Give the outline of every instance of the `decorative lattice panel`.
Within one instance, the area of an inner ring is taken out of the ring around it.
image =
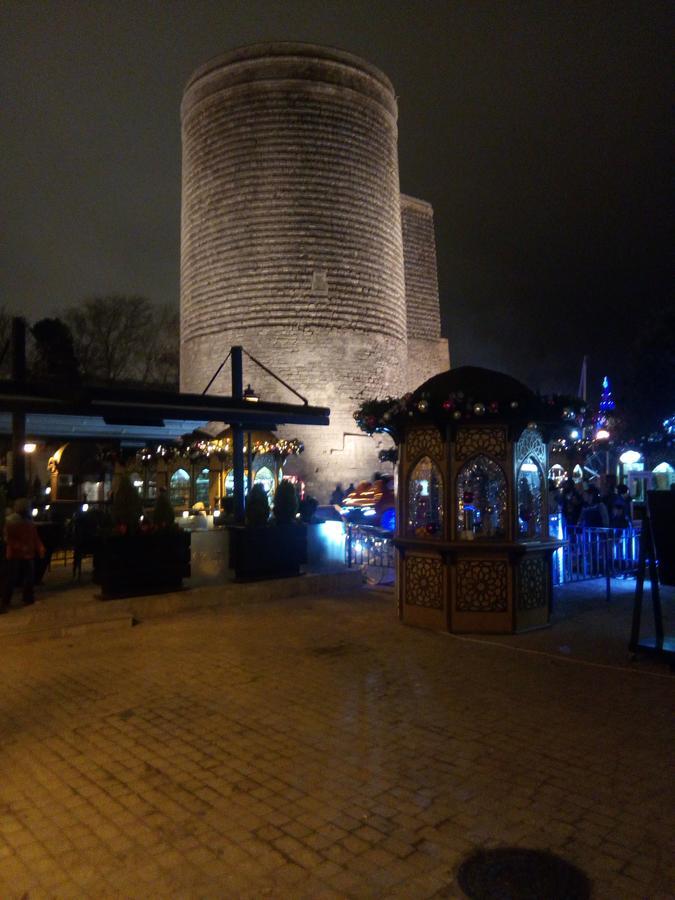
[[[541,556],[527,556],[522,559],[518,569],[518,593],[517,604],[519,609],[533,609],[545,606],[547,601],[547,569],[545,559]]]
[[[540,464],[542,471],[546,472],[546,447],[542,438],[538,430],[527,428],[522,434],[516,444],[515,453],[516,467],[519,467],[522,462],[531,456]]]
[[[413,461],[419,456],[424,455],[429,455],[438,462],[442,462],[445,456],[444,447],[444,443],[437,429],[433,428],[418,428],[408,432],[406,437],[407,453],[408,460]]]
[[[508,568],[506,560],[459,560],[456,569],[457,587],[456,610],[460,612],[505,612],[508,607]]]
[[[507,453],[506,435],[504,429],[499,427],[476,427],[474,428],[460,428],[457,434],[455,454],[457,460],[464,460],[475,454],[482,453],[490,456],[496,459],[505,460]]]
[[[423,556],[405,556],[405,604],[437,609],[443,609],[443,565],[440,559]]]

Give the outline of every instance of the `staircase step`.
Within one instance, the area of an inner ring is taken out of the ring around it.
[[[47,639],[75,636],[93,632],[106,632],[134,626],[134,617],[130,612],[101,610],[99,604],[93,609],[91,603],[66,610],[38,609],[27,614],[28,610],[13,610],[0,619],[0,645],[23,643]]]

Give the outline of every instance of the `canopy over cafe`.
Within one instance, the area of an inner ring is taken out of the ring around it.
[[[270,495],[280,480],[284,459],[303,448],[298,441],[278,439],[272,432],[280,425],[329,425],[329,410],[306,403],[270,403],[253,397],[251,389],[243,390],[241,346],[231,348],[232,397],[206,394],[181,394],[173,391],[30,382],[27,378],[25,358],[25,322],[15,318],[12,331],[12,379],[0,381],[0,433],[7,436],[8,479],[14,496],[27,494],[38,476],[51,503],[106,500],[114,486],[115,473],[126,470],[145,501],[153,502],[159,489],[166,488],[175,507],[184,509],[200,501],[214,509],[230,495],[235,521],[243,523],[245,490],[257,479]],[[38,465],[38,452],[46,466]]]

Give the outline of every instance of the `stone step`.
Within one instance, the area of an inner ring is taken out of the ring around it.
[[[72,589],[50,593],[47,587],[42,594],[43,599],[28,607],[13,607],[7,615],[0,616],[0,645],[69,636],[88,632],[127,628],[134,624],[147,620],[205,608],[263,602],[301,596],[313,596],[357,589],[363,585],[363,574],[359,568],[349,569],[338,569],[307,573],[296,578],[274,579],[248,583],[192,584],[188,581],[185,589],[169,593],[101,601],[99,587],[76,585]]]
[[[112,609],[100,603],[92,602],[63,605],[37,603],[29,607],[11,609],[9,613],[0,617],[0,645],[22,643],[40,640],[71,636],[96,631],[107,631],[131,627],[134,623],[133,615],[129,611]]]

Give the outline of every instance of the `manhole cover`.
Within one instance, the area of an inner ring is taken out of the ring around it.
[[[470,900],[561,900],[588,900],[590,896],[590,882],[581,870],[559,857],[549,852],[517,848],[499,848],[477,852],[467,858],[460,866],[457,877],[460,886]]]

